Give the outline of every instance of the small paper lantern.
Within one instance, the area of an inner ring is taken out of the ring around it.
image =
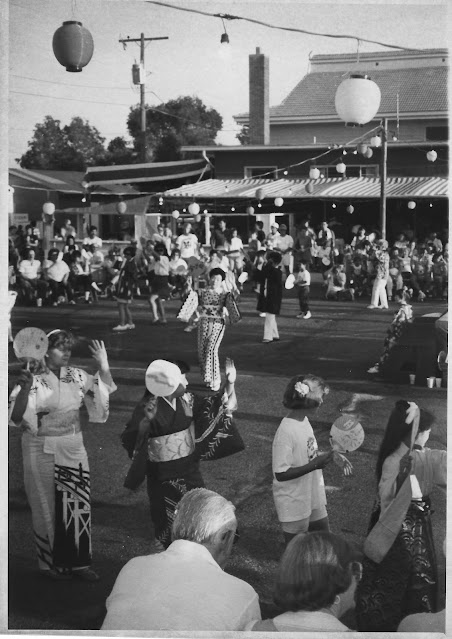
[[[83,68],[89,63],[92,57],[94,49],[93,39],[91,33],[83,26],[81,22],[73,21],[65,21],[62,26],[58,28],[54,34],[52,43],[54,54],[59,63],[66,68],[67,72],[81,72]]]
[[[336,165],[336,171],[341,174],[344,174],[346,170],[346,166],[345,163],[341,162]]]
[[[335,107],[338,115],[346,124],[354,126],[359,125],[363,125],[372,120],[377,113],[380,105],[381,97],[381,93],[378,85],[365,75],[351,75],[351,77],[344,80],[339,86],[336,92],[335,99]]]
[[[256,191],[256,199],[261,200],[265,199],[264,198],[264,192],[262,188],[258,188]]]
[[[199,203],[193,202],[188,206],[188,209],[189,213],[193,215],[197,215],[199,213],[200,209]]]
[[[307,183],[305,187],[305,189],[308,193],[312,194],[314,190],[314,185],[311,183]]]
[[[373,155],[373,150],[369,147],[368,147],[364,154],[365,157],[370,159]]]
[[[415,209],[416,207],[416,202],[412,201],[409,201],[407,204],[408,208],[411,210]]]
[[[201,221],[202,217],[200,214],[196,214],[194,218],[195,222],[199,223]]]
[[[274,201],[275,206],[280,207],[283,205],[284,201],[282,197],[276,197]]]
[[[434,150],[430,150],[426,155],[428,161],[435,162],[437,158],[437,154]]]
[[[371,136],[370,142],[371,146],[377,148],[381,146],[382,141],[380,137],[381,136],[373,136],[372,138]]]
[[[180,216],[180,212],[177,210],[173,210],[171,215],[174,219],[178,219]]]
[[[354,211],[354,207],[352,205],[348,205],[346,209],[346,211],[350,214],[352,214]]]
[[[246,213],[249,215],[253,215],[255,211],[255,209],[251,206],[249,206],[248,208],[247,206]]]
[[[309,178],[314,180],[319,178],[320,176],[320,172],[318,168],[314,167],[312,167],[309,172]]]
[[[359,143],[357,146],[357,151],[364,156],[368,148],[368,145],[365,143]]]
[[[55,207],[54,203],[50,202],[47,202],[43,204],[42,209],[43,213],[50,216],[55,212]]]
[[[127,206],[126,202],[122,201],[121,201],[117,203],[116,208],[118,214],[124,214],[127,210]]]

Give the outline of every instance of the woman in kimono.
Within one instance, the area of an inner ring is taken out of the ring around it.
[[[136,489],[146,476],[151,515],[157,546],[167,548],[171,542],[171,528],[176,508],[183,495],[191,489],[205,486],[198,462],[218,459],[243,450],[244,444],[233,423],[232,413],[237,407],[235,388],[236,370],[232,360],[226,359],[225,375],[226,381],[221,391],[214,395],[200,397],[187,392],[187,380],[185,374],[190,368],[182,361],[156,360],[149,365],[146,374],[146,390],[142,399],[136,407],[122,437],[122,442],[133,461],[124,485],[131,489]]]
[[[116,390],[109,368],[107,353],[103,342],[93,341],[90,349],[99,371],[93,376],[81,369],[68,366],[74,339],[67,331],[55,330],[48,334],[49,345],[45,360],[38,364],[34,375],[28,370],[23,370],[10,397],[9,419],[12,426],[19,426],[23,430],[22,445],[25,490],[31,508],[34,533],[40,571],[43,576],[56,580],[68,580],[74,577],[88,581],[96,581],[100,578],[91,568],[91,531],[90,476],[87,455],[83,442],[81,427],[80,409],[85,403],[90,421],[104,423],[109,417],[109,394]]]
[[[399,518],[402,522],[399,532],[385,555],[385,537],[379,539],[378,546],[384,556],[379,564],[365,556],[363,566],[363,577],[358,587],[356,613],[358,630],[369,632],[394,632],[404,617],[413,613],[436,612],[436,602],[438,583],[436,558],[432,534],[430,494],[435,485],[445,487],[447,454],[445,450],[435,450],[424,447],[430,435],[431,418],[417,407],[416,403],[399,400],[390,416],[378,455],[376,472],[378,483],[378,492],[376,504],[370,520],[369,532],[385,514],[385,525],[392,528],[386,512],[400,490],[407,494],[407,499],[400,502]]]

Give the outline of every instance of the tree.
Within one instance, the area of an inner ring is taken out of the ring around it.
[[[96,163],[99,165],[115,165],[132,164],[137,162],[137,154],[133,147],[126,141],[124,137],[115,137],[109,143],[103,158]]]
[[[213,108],[208,109],[198,97],[183,96],[154,107],[146,106],[146,140],[149,159],[155,161],[181,160],[180,146],[185,145],[214,145],[217,133],[221,130],[223,122],[221,115]],[[139,152],[141,143],[140,136],[141,123],[140,106],[131,107],[127,122],[129,133],[134,139],[135,149]]]
[[[33,137],[28,144],[28,151],[17,160],[22,168],[32,169],[63,170],[85,171],[86,167],[96,164],[105,154],[104,144],[105,140],[100,134],[98,130],[80,117],[73,117],[69,125],[62,127],[60,121],[46,115],[43,122],[35,126]]]
[[[250,143],[249,130],[249,125],[243,125],[239,133],[237,133],[236,137],[239,141],[241,145],[249,145]]]

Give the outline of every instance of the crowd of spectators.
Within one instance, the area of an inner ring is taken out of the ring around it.
[[[375,232],[368,233],[364,226],[354,227],[353,239],[348,243],[336,238],[334,231],[325,220],[316,231],[306,218],[290,236],[286,224],[272,223],[268,234],[263,231],[263,222],[257,221],[248,238],[240,237],[237,228],[227,228],[226,220],[220,220],[212,231],[210,248],[202,243],[197,225],[186,221],[175,236],[165,224],[158,224],[156,232],[141,244],[132,239],[128,248],[133,250],[136,267],[134,294],[152,294],[152,281],[156,274],[168,276],[171,294],[183,297],[187,284],[201,285],[211,268],[219,266],[229,274],[229,288],[240,290],[243,286],[236,281],[245,270],[253,287],[269,253],[274,250],[282,255],[280,267],[284,278],[291,274],[298,276],[300,270],[321,273],[324,281],[324,294],[327,299],[349,300],[370,298],[370,307],[387,308],[388,301],[406,299],[422,302],[427,298],[447,300],[448,272],[448,237],[440,238],[435,231],[422,238],[409,237],[401,233],[390,243],[380,241]],[[44,256],[39,231],[33,221],[25,228],[11,226],[9,231],[9,286],[18,293],[18,303],[36,305],[75,304],[79,300],[92,304],[101,295],[112,298],[115,294],[115,286],[123,261],[123,251],[114,244],[105,253],[96,227],[90,227],[85,238],[77,240],[72,223],[68,219],[63,227],[65,244],[61,251],[54,247]]]

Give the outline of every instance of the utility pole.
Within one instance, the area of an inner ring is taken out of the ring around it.
[[[388,119],[384,117],[381,131],[382,143],[380,163],[380,226],[382,239],[386,239],[386,189],[387,167],[387,147],[388,125]]]
[[[146,162],[147,158],[146,131],[146,120],[145,97],[145,58],[144,54],[145,48],[145,42],[157,40],[166,40],[170,38],[164,37],[145,38],[144,32],[143,34],[142,32],[140,38],[133,38],[120,39],[119,42],[123,44],[124,48],[126,48],[127,43],[135,42],[140,44],[140,64],[142,71],[142,77],[140,81],[140,153],[142,162]]]

